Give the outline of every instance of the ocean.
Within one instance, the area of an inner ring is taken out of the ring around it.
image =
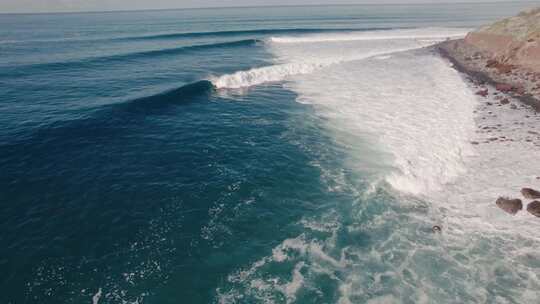
[[[539,149],[500,154],[492,147],[483,154],[469,142],[475,136],[478,99],[468,81],[428,46],[449,38],[463,37],[472,28],[515,13],[536,3],[515,1],[506,3],[266,7],[54,14],[0,14],[0,304],[30,303],[342,303],[536,303],[540,297],[540,225],[531,217],[507,217],[493,205],[497,196],[520,184],[514,175],[533,176]],[[434,225],[442,226],[442,233],[431,232]]]

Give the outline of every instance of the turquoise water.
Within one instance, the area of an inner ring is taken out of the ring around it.
[[[453,158],[442,154],[449,148],[432,145],[433,153],[401,159],[409,150],[433,136],[413,132],[422,111],[407,113],[413,104],[420,104],[424,87],[440,88],[442,97],[465,85],[435,54],[420,48],[534,4],[517,2],[496,4],[281,7],[72,14],[0,15],[0,245],[0,303],[533,303],[537,298],[540,259],[532,254],[500,260],[510,247],[538,245],[519,236],[497,237],[484,233],[433,235],[430,227],[448,215],[427,194],[461,173]],[[403,108],[381,102],[389,95],[404,104],[400,96],[413,96],[416,101]],[[425,159],[448,170],[448,174],[423,167]],[[428,129],[444,124],[443,114]],[[396,126],[403,141],[398,141],[390,125]],[[417,167],[427,179],[418,181]],[[455,135],[456,147],[464,131]],[[367,101],[358,108],[353,105],[359,100]]]

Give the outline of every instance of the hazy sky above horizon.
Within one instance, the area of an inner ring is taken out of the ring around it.
[[[249,6],[270,5],[297,5],[320,4],[351,4],[374,3],[430,3],[475,2],[507,2],[512,0],[460,0],[456,1],[448,0],[337,0],[333,1],[315,0],[0,0],[0,13],[25,12],[57,12],[80,11],[132,10],[147,9],[183,8],[206,7]]]

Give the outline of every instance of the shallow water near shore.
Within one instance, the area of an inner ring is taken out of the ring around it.
[[[480,127],[508,122],[507,136],[517,138],[536,128],[538,117],[527,109],[486,109],[485,100],[475,95],[475,87],[428,46],[451,37],[461,37],[471,28],[529,7],[531,3],[453,5],[297,7],[287,8],[198,10],[52,15],[0,15],[0,111],[0,273],[0,303],[532,303],[540,297],[540,238],[535,234],[540,224],[524,212],[511,218],[491,204],[498,195],[517,195],[520,186],[539,186],[535,171],[538,148],[526,142],[471,145],[485,136]],[[442,225],[442,234],[432,234],[432,225]]]

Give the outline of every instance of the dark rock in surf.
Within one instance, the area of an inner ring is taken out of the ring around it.
[[[514,215],[519,211],[523,209],[523,205],[521,200],[519,199],[512,199],[501,197],[499,197],[496,202],[496,205],[503,210],[508,213]]]
[[[475,93],[475,94],[480,96],[485,97],[488,95],[488,89],[482,89],[484,90],[480,90]]]
[[[530,188],[522,188],[521,191],[522,196],[528,199],[539,199],[540,197],[540,191],[535,190]]]
[[[510,102],[508,98],[504,98],[500,100],[500,103],[504,105],[507,104],[511,103]]]
[[[529,203],[527,207],[527,211],[531,214],[537,217],[540,217],[540,201],[534,201],[530,203]]]

